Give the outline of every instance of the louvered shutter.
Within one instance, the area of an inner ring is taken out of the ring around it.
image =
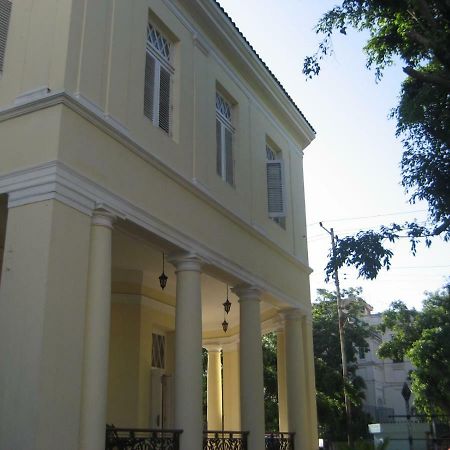
[[[145,75],[144,98],[144,115],[153,121],[154,114],[155,76],[155,59],[147,51],[146,56]]]
[[[4,71],[3,70],[4,62],[4,58],[6,50],[6,46],[8,33],[10,19],[12,4],[10,0],[0,0],[0,72]]]
[[[160,66],[160,78],[159,101],[159,127],[169,134],[171,117],[170,110],[170,92],[171,76],[169,71]]]
[[[285,217],[284,194],[284,174],[283,161],[281,160],[266,161],[267,179],[268,209],[269,217]]]
[[[222,177],[222,127],[221,123],[217,118],[216,121],[216,170],[218,175]]]
[[[233,163],[232,140],[232,133],[229,129],[225,128],[225,167],[225,178],[228,183],[232,185],[234,184],[234,168]]]

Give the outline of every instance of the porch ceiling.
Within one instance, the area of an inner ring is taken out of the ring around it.
[[[176,278],[173,267],[166,259],[165,272],[168,277],[167,286],[163,292],[160,287],[158,278],[162,271],[162,251],[169,252],[176,250],[157,238],[144,234],[137,234],[119,226],[113,232],[112,258],[113,274],[113,284],[124,283],[130,286],[134,284],[136,289],[140,291],[144,289],[152,299],[162,303],[174,306],[176,295]],[[205,266],[201,279],[202,305],[202,316],[203,332],[212,332],[216,330],[221,330],[221,326],[224,316],[222,303],[226,300],[226,283],[232,286],[239,281],[217,268]],[[231,332],[239,324],[239,312],[238,299],[230,290],[229,299],[232,304],[231,310],[226,319],[229,323]],[[274,308],[275,299],[264,293],[261,310],[264,317],[268,316]]]

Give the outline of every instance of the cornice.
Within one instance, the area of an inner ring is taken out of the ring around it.
[[[222,38],[222,42],[230,46],[239,60],[239,63],[248,68],[263,89],[270,93],[272,99],[286,117],[301,131],[306,142],[305,148],[315,139],[316,133],[301,112],[275,77],[227,16],[215,2],[210,0],[196,0],[192,2],[180,2],[188,10],[193,9],[193,16],[197,16],[200,10],[214,30]],[[199,32],[181,11],[176,0],[163,0],[165,4],[192,33],[195,45],[201,38],[203,53],[213,56],[219,63],[223,62],[206,37]],[[221,64],[226,71],[227,64]]]
[[[285,91],[268,68],[232,22],[221,7],[217,5],[215,1],[207,0],[196,0],[196,2],[205,12],[215,26],[217,33],[222,35],[233,48],[236,53],[240,58],[240,62],[248,66],[252,73],[257,76],[260,82],[287,116],[300,128],[310,143],[315,137],[315,133],[313,129]]]

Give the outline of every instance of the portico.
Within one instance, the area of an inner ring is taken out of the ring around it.
[[[175,429],[183,431],[180,437],[180,449],[203,448],[203,430],[248,431],[248,449],[257,450],[265,447],[264,404],[261,337],[262,328],[278,332],[279,340],[278,354],[280,431],[296,432],[295,448],[310,448],[307,410],[310,406],[307,393],[309,372],[303,335],[307,336],[305,312],[275,300],[270,293],[210,263],[207,258],[191,251],[179,249],[162,237],[131,223],[105,205],[93,211],[90,216],[76,211],[55,199],[43,202],[32,202],[21,206],[3,205],[4,216],[8,217],[5,238],[4,269],[1,283],[2,303],[9,288],[12,296],[19,285],[10,277],[11,262],[8,258],[8,249],[19,248],[19,242],[25,242],[31,223],[25,220],[28,210],[48,216],[49,226],[55,226],[56,217],[50,211],[59,211],[59,220],[84,231],[86,245],[76,261],[85,263],[87,270],[83,273],[86,298],[83,317],[77,313],[80,321],[84,323],[84,334],[77,339],[83,343],[83,352],[78,354],[81,365],[79,389],[80,449],[99,450],[104,448],[106,422],[117,427]],[[207,390],[207,424],[202,415],[202,346],[208,350]],[[227,285],[231,285],[230,296],[232,308],[227,318],[231,326],[226,334],[222,329],[223,303]],[[168,255],[169,264],[165,269],[168,276],[167,287],[163,290],[158,286],[162,252]],[[156,345],[151,342],[158,336],[164,336],[159,372],[155,358]],[[71,218],[74,214],[84,220],[77,225]],[[21,227],[13,226],[17,216],[22,218]],[[69,339],[67,330],[59,338]],[[27,246],[22,250],[30,252],[34,247]],[[64,268],[53,266],[52,271]]]

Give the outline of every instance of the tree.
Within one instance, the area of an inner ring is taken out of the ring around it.
[[[433,293],[429,293],[423,303],[423,308],[421,312],[408,309],[404,303],[399,301],[393,303],[388,311],[383,314],[382,330],[390,329],[394,332],[392,340],[381,345],[378,352],[380,357],[392,359],[398,361],[408,358],[415,367],[411,375],[412,383],[412,390],[415,396],[415,405],[418,410],[428,414],[439,414],[450,415],[450,283],[443,290]]]
[[[319,289],[317,299],[312,308],[313,324],[313,334],[319,426],[321,434],[324,438],[334,441],[346,441],[346,423],[340,345],[339,341],[338,316],[336,305],[336,298],[334,294],[324,289]],[[345,325],[345,339],[349,377],[350,382],[347,387],[353,410],[352,435],[358,437],[367,435],[367,416],[361,411],[364,383],[360,377],[356,376],[357,360],[358,351],[368,351],[368,345],[366,340],[372,333],[371,329],[361,318],[365,307],[365,303],[360,296],[361,288],[342,291],[346,298],[345,305],[346,320]]]
[[[450,0],[344,0],[323,15],[316,27],[316,32],[324,36],[316,53],[305,58],[303,71],[309,78],[320,73],[320,64],[323,58],[333,53],[331,37],[336,30],[345,35],[348,28],[369,32],[369,37],[364,48],[367,55],[367,67],[374,68],[377,80],[381,78],[385,68],[400,60],[407,76],[401,86],[399,103],[390,114],[397,122],[397,136],[401,138],[405,149],[401,163],[402,184],[409,195],[409,201],[425,200],[428,205],[428,222],[424,227],[415,223],[392,224],[376,230],[362,231],[337,242],[336,258],[331,255],[326,270],[329,277],[335,266],[355,265],[362,277],[374,279],[382,267],[389,268],[393,251],[386,247],[386,242],[394,242],[402,236],[410,238],[413,254],[419,239],[424,238],[427,245],[431,243],[430,237],[440,235],[446,240],[450,240],[450,126],[450,24]]]
[[[263,361],[264,391],[265,413],[265,429],[269,432],[274,432],[278,431],[278,426],[279,422],[278,417],[278,395],[277,372],[277,339],[275,333],[270,333],[262,336],[263,356]]]

